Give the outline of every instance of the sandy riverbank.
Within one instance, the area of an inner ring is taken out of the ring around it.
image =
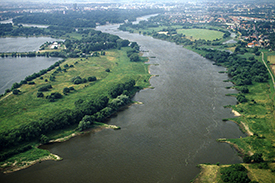
[[[29,167],[38,163],[42,163],[40,162],[49,160],[58,161],[62,160],[62,158],[57,155],[53,154],[48,155],[50,156],[43,157],[33,161],[26,161],[18,162],[16,161],[12,164],[8,166],[7,165],[8,163],[3,164],[1,167],[3,167],[2,170],[3,168],[3,173],[10,173],[24,169],[25,169]]]

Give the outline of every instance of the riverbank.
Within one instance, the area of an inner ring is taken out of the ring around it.
[[[4,173],[12,173],[20,170],[25,169],[43,161],[53,160],[54,161],[61,161],[62,157],[59,156],[51,153],[48,153],[50,154],[45,156],[34,158],[30,161],[26,160],[19,160],[25,157],[23,156],[25,155],[18,157],[14,157],[10,160],[4,161],[6,162],[1,165],[0,166],[0,170]],[[110,125],[103,123],[96,122],[96,125],[92,128],[82,132],[78,132],[76,131],[71,134],[64,137],[55,139],[49,140],[48,144],[55,143],[61,143],[69,140],[72,138],[89,133],[96,133],[105,129],[109,129],[118,130],[121,128],[115,125]],[[46,153],[48,152],[47,150],[39,149],[39,151],[47,151]],[[38,145],[38,146],[33,149],[35,149],[40,147],[40,145]]]
[[[274,128],[274,82],[270,78],[266,77],[266,79],[260,80],[253,78],[249,84],[241,83],[240,79],[237,84],[234,81],[235,87],[239,91],[239,94],[234,94],[238,100],[241,96],[247,100],[241,100],[235,105],[229,106],[233,108],[232,113],[234,113],[235,117],[227,120],[235,122],[243,132],[247,133],[247,137],[232,139],[220,139],[218,141],[227,143],[234,147],[242,156],[247,155],[251,156],[256,153],[261,153],[265,162],[268,162],[268,167],[266,170],[261,170],[260,166],[254,167],[253,174],[249,175],[252,180],[261,180],[262,178],[260,174],[254,173],[256,172],[265,171],[265,173],[272,173],[273,165],[269,163],[275,160],[274,142],[275,135],[273,134]],[[185,46],[183,47],[205,57],[211,55],[213,61],[215,65],[226,66],[232,66],[223,59],[221,62],[219,57],[215,57],[215,54],[211,54],[211,51],[215,49],[221,49],[218,47],[203,45],[195,44],[197,45]],[[242,59],[249,63],[257,63],[260,69],[262,61],[266,66],[262,52],[262,56],[257,55],[250,49],[246,54],[236,53],[236,59]],[[242,92],[243,87],[247,87],[247,92]],[[225,47],[221,50],[232,49],[228,47]],[[262,69],[263,75],[265,74],[264,69]],[[223,53],[217,52],[217,55]],[[264,52],[268,50],[260,50]],[[173,42],[171,37],[171,42]]]
[[[57,155],[51,153],[50,155],[43,157],[40,158],[32,161],[25,161],[17,162],[19,161],[11,162],[7,162],[4,164],[0,166],[2,168],[0,168],[3,173],[8,174],[6,173],[11,173],[28,168],[38,163],[41,163],[43,161],[50,161],[48,160],[56,161],[60,161],[63,159]]]

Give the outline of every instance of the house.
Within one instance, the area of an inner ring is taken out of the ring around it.
[[[249,43],[248,42],[247,47],[252,48],[254,47],[254,43]]]

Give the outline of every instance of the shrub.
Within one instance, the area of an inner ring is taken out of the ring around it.
[[[42,92],[38,92],[37,95],[37,97],[44,97],[44,94]]]
[[[42,144],[45,144],[49,142],[49,138],[45,135],[41,134],[40,141]]]
[[[109,72],[110,72],[110,69],[108,68],[104,71]]]
[[[82,83],[82,79],[76,79],[74,82],[74,84],[81,84]]]
[[[84,77],[82,80],[82,83],[86,83],[87,81],[86,77],[85,79]]]
[[[63,93],[66,94],[70,92],[70,89],[66,87],[63,89]]]
[[[38,89],[38,91],[50,91],[48,90],[52,88],[52,85],[49,84],[44,86],[43,86]]]
[[[75,90],[74,87],[71,86],[71,87],[68,88],[72,91]]]
[[[243,93],[249,93],[249,89],[245,86],[243,87],[241,87],[240,91]]]
[[[95,81],[98,79],[94,76],[90,77],[88,77],[88,81],[90,82]]]
[[[20,92],[20,90],[14,89],[13,92],[14,95],[18,95]]]
[[[238,95],[237,98],[238,102],[243,103],[248,101],[244,95],[242,94]]]
[[[36,83],[32,81],[27,84],[31,85],[34,85]]]
[[[52,93],[46,97],[47,100],[48,98],[50,102],[54,102],[57,98],[58,99],[62,98],[62,96],[60,93],[56,92],[53,92],[55,93]]]

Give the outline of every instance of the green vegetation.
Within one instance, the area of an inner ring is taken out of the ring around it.
[[[2,160],[24,151],[31,147],[31,149],[40,143],[46,143],[53,138],[52,134],[56,134],[64,129],[74,127],[74,130],[68,130],[73,133],[78,125],[78,130],[83,130],[99,124],[95,121],[102,121],[113,113],[120,107],[128,103],[130,98],[136,91],[149,86],[149,79],[148,66],[144,63],[148,59],[141,57],[135,62],[130,62],[130,58],[126,54],[135,47],[121,47],[120,50],[116,49],[105,51],[105,54],[97,57],[70,58],[59,63],[56,68],[48,71],[36,77],[30,77],[30,80],[36,84],[30,85],[23,84],[21,85],[15,84],[15,87],[20,87],[20,93],[4,96],[0,101],[1,128],[0,133],[1,156]],[[15,147],[22,151],[12,151]],[[81,82],[75,83],[76,79],[81,79]],[[110,72],[105,72],[108,68]],[[85,82],[84,78],[89,78]],[[11,161],[12,159],[6,160]]]
[[[234,182],[234,178],[240,178],[246,182],[250,179],[254,181],[265,182],[263,177],[270,176],[266,179],[273,183],[275,179],[273,175],[272,162],[275,158],[274,139],[274,105],[274,85],[265,65],[262,60],[261,52],[264,52],[265,63],[269,66],[271,71],[274,70],[273,65],[273,57],[274,53],[257,47],[253,48],[246,47],[247,42],[243,41],[239,41],[235,44],[221,44],[228,39],[230,33],[223,28],[219,28],[209,25],[203,29],[201,25],[183,24],[174,24],[166,20],[164,16],[153,17],[156,21],[150,20],[137,25],[133,25],[129,23],[122,25],[119,29],[133,32],[137,32],[152,36],[155,38],[161,39],[177,43],[197,53],[214,62],[213,64],[226,67],[228,69],[227,73],[230,77],[229,81],[235,84],[234,88],[238,90],[239,94],[228,94],[228,96],[235,96],[238,102],[236,106],[227,106],[240,113],[240,118],[224,119],[224,121],[229,120],[234,121],[239,124],[243,131],[247,132],[248,137],[236,139],[226,139],[220,141],[230,143],[239,150],[245,161],[250,164],[243,164],[247,170],[239,173],[233,173],[230,179],[231,172],[237,172],[232,167],[220,171],[220,167],[211,167],[205,166],[203,171],[207,170],[208,174],[200,176],[199,182],[225,182],[229,181]],[[214,37],[211,34],[217,31],[223,32],[222,38]],[[196,37],[196,32],[200,32],[202,37],[205,32],[208,39],[199,39],[200,37]]]
[[[197,40],[201,39],[213,41],[214,40],[222,38],[224,34],[223,32],[213,30],[201,29],[177,29],[177,33],[180,34],[182,34],[190,38],[190,39]]]

